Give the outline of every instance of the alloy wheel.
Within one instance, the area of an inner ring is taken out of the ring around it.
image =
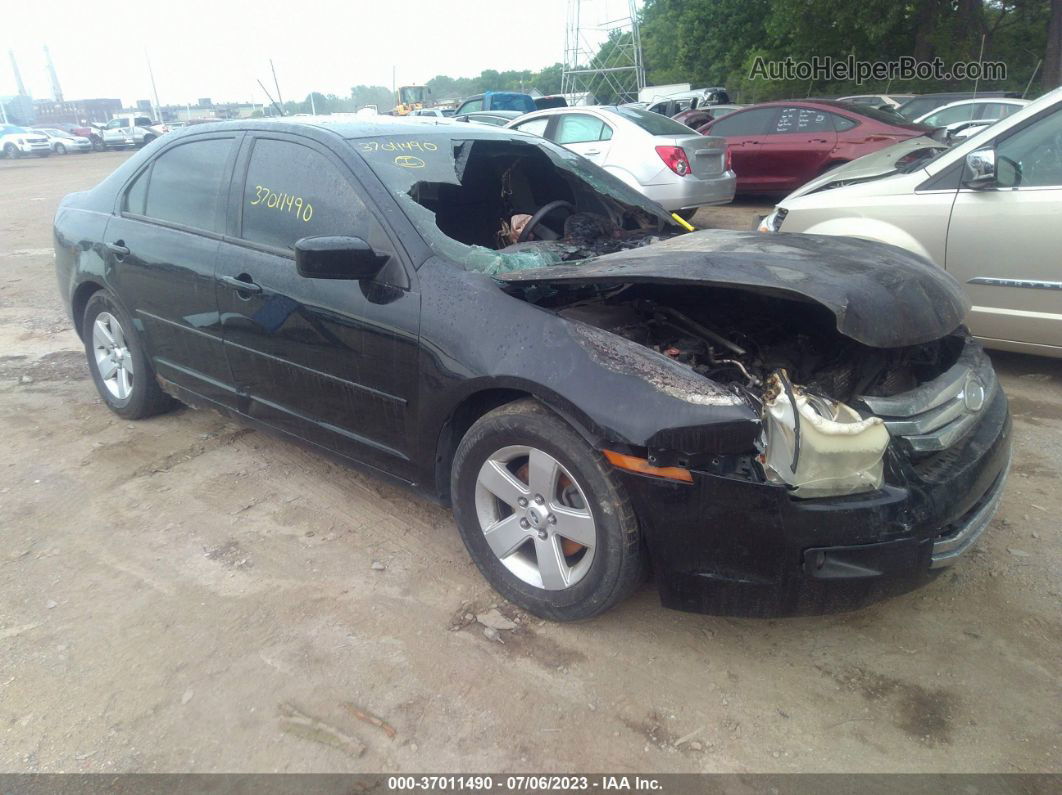
[[[596,524],[583,490],[559,461],[542,450],[527,446],[507,446],[495,452],[483,463],[477,476],[475,502],[480,527],[492,552],[511,573],[527,584],[547,590],[563,590],[573,586],[585,577],[593,561],[597,540]]]
[[[95,363],[102,381],[111,395],[118,400],[126,400],[132,394],[134,365],[132,353],[128,346],[124,332],[116,317],[108,312],[100,312],[93,325],[92,337]]]

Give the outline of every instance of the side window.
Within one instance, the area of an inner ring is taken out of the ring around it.
[[[828,113],[810,108],[788,107],[782,109],[775,123],[773,134],[802,133],[834,131],[833,124]]]
[[[515,128],[523,132],[529,133],[540,136],[544,136],[547,127],[549,122],[549,117],[544,117],[531,120],[522,124],[514,126]]]
[[[233,138],[194,141],[170,148],[155,160],[151,168],[143,214],[151,218],[209,231],[220,232],[216,219],[221,187],[227,180],[226,168]],[[139,190],[139,179],[129,193]]]
[[[1058,110],[1009,136],[996,144],[997,175],[999,184],[1004,187],[1062,187],[1062,110]]]
[[[121,119],[113,119],[106,124],[105,129],[116,129],[122,127],[125,120]]]
[[[458,114],[464,114],[474,112],[478,112],[483,110],[483,99],[478,99],[474,100],[471,100],[463,104],[459,109]]]
[[[140,174],[126,192],[123,202],[122,208],[123,212],[133,213],[139,215],[145,215],[147,191],[151,168],[149,167]]]
[[[555,142],[562,145],[567,144],[589,142],[603,140],[603,133],[606,126],[600,119],[584,114],[562,114],[559,119],[554,135]]]
[[[773,122],[778,112],[777,108],[761,108],[731,114],[712,125],[709,135],[730,136],[746,136],[763,134]]]
[[[835,132],[845,132],[857,126],[857,122],[847,117],[835,114],[830,114],[832,118]]]
[[[981,110],[977,117],[978,119],[995,120],[1005,118],[1022,106],[1005,103],[985,103],[981,106]]]
[[[966,104],[944,109],[933,114],[927,118],[921,123],[933,126],[945,126],[953,123],[972,120],[976,110],[976,103]]]
[[[296,241],[304,237],[324,235],[351,235],[369,239],[370,216],[361,200],[338,166],[318,151],[294,142],[259,138],[254,144],[244,188],[241,238],[249,241],[281,249],[293,250]]]

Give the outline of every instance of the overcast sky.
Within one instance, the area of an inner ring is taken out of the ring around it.
[[[0,95],[17,93],[7,50],[13,48],[28,92],[39,99],[52,96],[42,46],[49,45],[65,98],[118,97],[127,103],[152,97],[144,51],[149,51],[161,104],[182,103],[209,96],[216,101],[267,101],[255,81],[259,78],[272,90],[268,58],[274,59],[284,99],[303,99],[310,89],[345,96],[355,84],[391,85],[392,66],[396,67],[398,84],[421,83],[436,75],[475,76],[485,69],[537,69],[563,59],[567,0],[346,0],[305,0],[246,2],[235,0],[168,0],[121,4],[83,0],[12,1],[5,4],[0,34]],[[625,14],[627,0],[590,0],[583,18],[603,20]]]

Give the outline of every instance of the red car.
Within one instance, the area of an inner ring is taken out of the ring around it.
[[[843,102],[820,100],[816,101],[780,101],[759,104],[712,121],[698,128],[699,133],[727,138],[739,193],[788,193],[829,169],[905,139],[929,133],[934,128],[910,122],[894,112]]]

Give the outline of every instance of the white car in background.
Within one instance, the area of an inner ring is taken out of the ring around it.
[[[991,348],[1062,357],[1062,198],[1062,91],[1061,87],[949,149],[932,152],[929,144],[910,144],[910,151],[895,150],[891,164],[877,152],[811,181],[783,199],[759,227],[762,232],[795,232],[855,237],[895,245],[923,256],[945,269],[963,285],[972,305],[967,325]],[[879,158],[864,166],[866,158]]]
[[[47,137],[52,151],[57,154],[64,154],[71,152],[89,153],[93,149],[91,140],[87,137],[79,136],[55,128],[36,128],[32,130]]]
[[[133,148],[146,145],[167,132],[168,128],[163,125],[154,123],[151,119],[145,116],[130,116],[111,119],[102,129],[101,136],[105,149],[116,148]]]
[[[51,147],[47,137],[36,131],[30,130],[16,125],[0,124],[0,151],[7,159],[15,159],[23,155],[36,155],[42,157],[46,157],[51,154]]]
[[[986,97],[984,98],[968,99],[956,101],[935,109],[915,119],[915,123],[919,123],[938,128],[945,128],[948,137],[953,137],[968,130],[975,130],[1007,117],[1029,104],[1031,100],[1001,97]]]
[[[689,219],[700,206],[726,204],[733,200],[737,179],[730,165],[725,138],[700,135],[689,127],[660,114],[627,106],[594,106],[555,108],[528,113],[509,123],[506,127],[539,135],[565,147],[594,162],[669,211]]]

